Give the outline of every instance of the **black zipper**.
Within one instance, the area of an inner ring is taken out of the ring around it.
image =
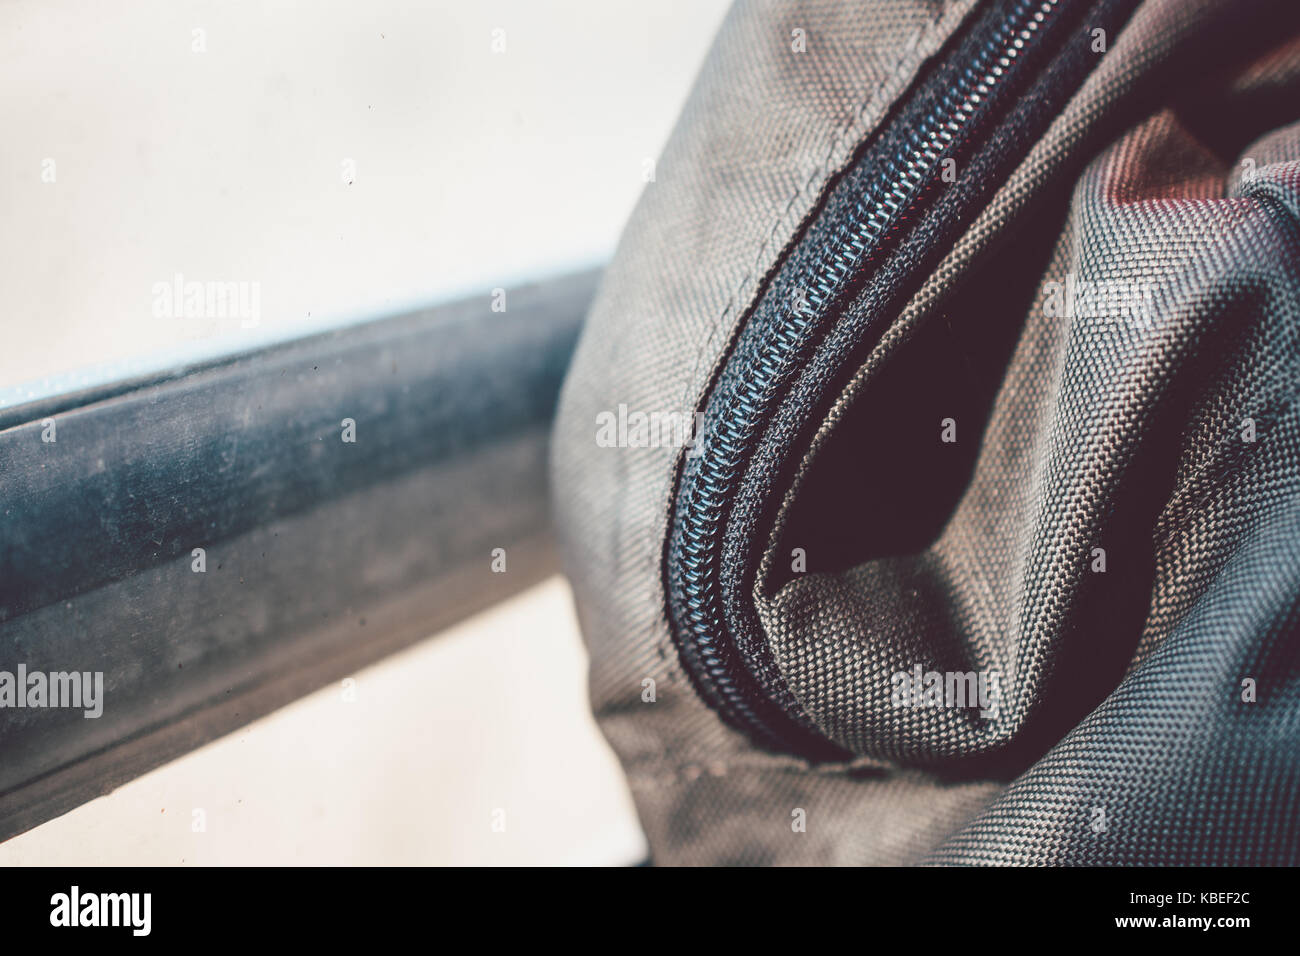
[[[831,373],[816,400],[791,397],[795,381],[813,363],[842,361],[848,353],[827,348],[828,337],[852,344],[855,356],[878,335],[892,305],[902,300],[1023,156],[1103,54],[1096,43],[1111,40],[1137,0],[1002,0],[974,13],[832,187],[758,297],[703,403],[704,427],[693,453],[681,462],[664,563],[670,622],[681,659],[697,690],[727,721],[765,745],[822,761],[848,756],[822,734],[784,682],[752,612],[745,611],[767,525],[752,520],[765,486],[747,480],[746,471],[783,404],[811,423],[819,401],[833,393],[836,376]],[[873,316],[856,315],[852,327],[841,313],[874,282],[880,290]],[[944,171],[981,169],[977,182],[944,179]],[[783,453],[772,454],[770,440],[765,447],[770,457],[793,459],[799,442],[787,441]],[[969,195],[944,195],[950,189],[967,190]]]

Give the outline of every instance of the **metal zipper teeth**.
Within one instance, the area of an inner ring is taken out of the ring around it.
[[[724,380],[738,384],[723,408],[709,410],[703,454],[684,469],[668,556],[669,591],[679,597],[669,601],[678,645],[702,692],[735,724],[768,741],[780,741],[801,722],[794,716],[784,734],[756,713],[757,704],[738,678],[739,652],[727,639],[720,589],[721,530],[729,500],[753,442],[761,432],[769,397],[808,344],[809,335],[878,250],[882,241],[938,171],[940,162],[974,115],[1061,4],[1063,0],[1019,0],[925,122],[918,124],[875,177],[819,254],[815,266],[793,284],[806,292],[806,307],[794,308],[770,329],[742,372],[724,372]],[[791,699],[779,702],[787,712],[798,707]]]

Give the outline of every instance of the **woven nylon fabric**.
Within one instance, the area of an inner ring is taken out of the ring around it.
[[[1074,100],[909,304],[831,412],[787,497],[754,601],[767,642],[790,690],[824,733],[860,757],[823,766],[758,748],[704,706],[679,665],[664,610],[662,556],[679,447],[600,447],[597,416],[619,409],[686,415],[696,408],[756,292],[831,179],[972,5],[890,2],[874,4],[737,5],[728,18],[597,297],[561,400],[552,455],[557,521],[592,666],[592,704],[624,766],[656,863],[1167,863],[1300,862],[1296,804],[1300,771],[1300,555],[1300,216],[1300,53],[1287,3],[1150,0],[1142,5]],[[996,672],[1000,694],[993,717],[965,708],[896,706],[893,676],[919,665],[926,671]],[[1097,289],[1063,316],[1052,290]],[[939,413],[954,420],[957,442],[940,443]],[[808,572],[789,571],[792,547],[808,552]],[[791,49],[793,31],[804,31],[806,52]]]

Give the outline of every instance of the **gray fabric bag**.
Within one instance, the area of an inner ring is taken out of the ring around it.
[[[1297,864],[1300,858],[1300,7],[1293,0],[821,0],[788,4],[738,3],[729,15],[604,279],[565,384],[554,433],[552,476],[562,547],[590,654],[593,709],[626,770],[655,863]]]

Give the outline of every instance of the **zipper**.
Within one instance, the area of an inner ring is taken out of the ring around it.
[[[851,756],[824,735],[785,683],[750,606],[757,551],[765,541],[754,502],[772,488],[747,480],[746,471],[800,375],[814,362],[831,337],[853,344],[855,355],[878,336],[893,304],[918,283],[939,255],[1016,165],[1102,55],[1090,49],[1097,27],[1112,37],[1137,0],[1001,0],[972,15],[832,186],[759,295],[702,405],[704,428],[691,455],[681,460],[665,546],[664,571],[670,623],[680,658],[697,691],[731,724],[765,746],[819,760],[838,760]],[[875,309],[851,326],[841,313],[874,282],[883,290]],[[964,167],[993,169],[997,173],[978,183],[945,180],[943,173]],[[792,407],[810,421],[817,402],[804,397]],[[800,443],[790,439],[776,458],[793,459]],[[969,190],[966,201],[945,194],[945,189]]]

